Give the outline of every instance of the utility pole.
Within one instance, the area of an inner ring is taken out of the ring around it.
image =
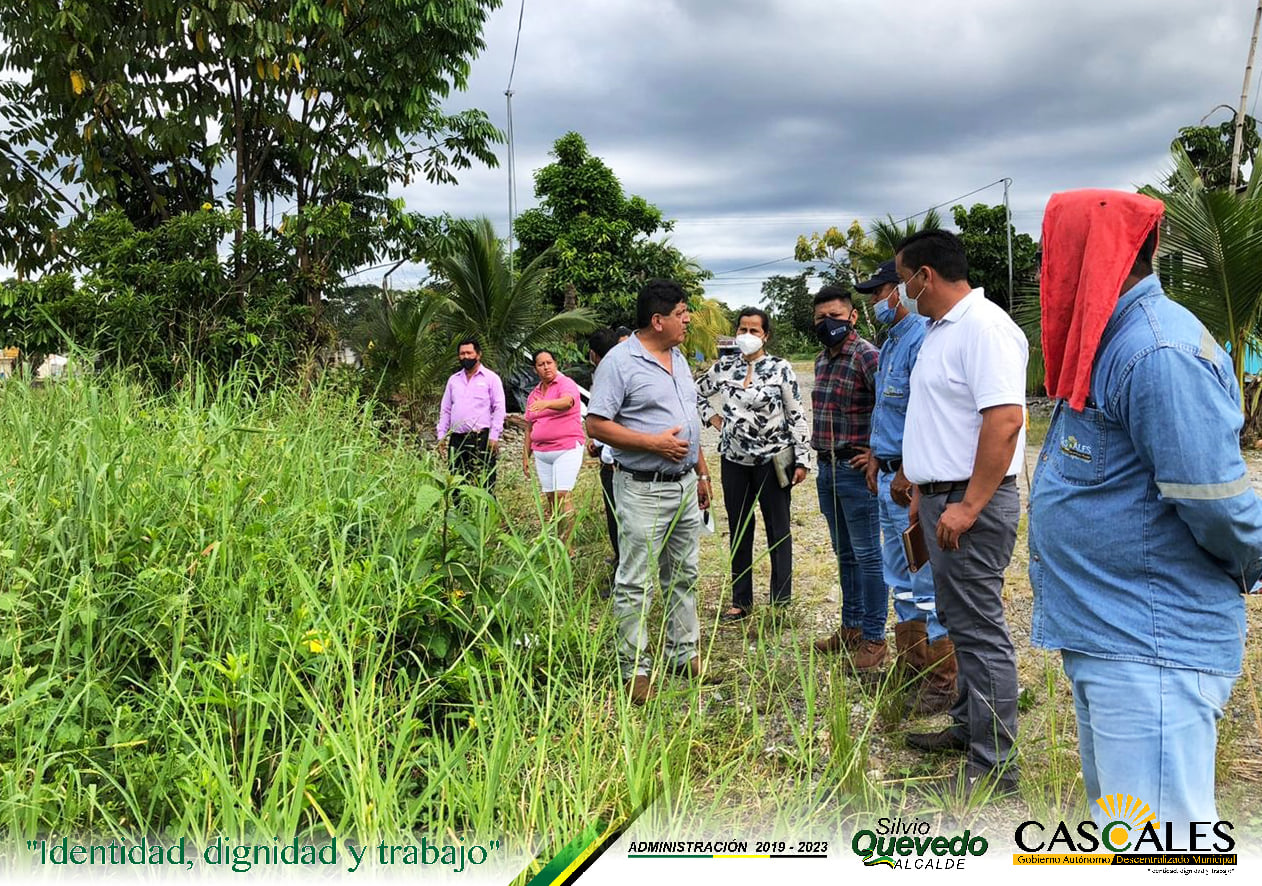
[[[510,88],[505,91],[507,106],[507,134],[508,198],[508,262],[510,277],[513,271],[514,219],[516,210],[515,199],[515,160],[512,109],[512,100],[513,92]]]
[[[1007,244],[1008,286],[1008,307],[1010,312],[1014,303],[1014,281],[1013,258],[1012,228],[1009,195],[1009,189],[1013,179],[1005,177],[1002,181],[1004,186],[1003,198],[1005,210],[1005,232]]]
[[[1249,52],[1245,71],[1239,108],[1236,116],[1229,183],[1232,190],[1236,189],[1241,155],[1243,130],[1248,92],[1252,75],[1252,67],[1258,39],[1259,25],[1262,21],[1262,0],[1259,0],[1255,16]]]

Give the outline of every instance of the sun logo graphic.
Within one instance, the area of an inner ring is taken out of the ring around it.
[[[1133,844],[1132,836],[1134,831],[1142,831],[1146,825],[1152,824],[1154,829],[1160,825],[1147,803],[1132,795],[1119,793],[1096,799],[1097,805],[1102,809],[1109,820],[1101,829],[1100,839],[1105,848],[1115,853],[1126,852]]]

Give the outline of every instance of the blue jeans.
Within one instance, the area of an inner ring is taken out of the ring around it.
[[[910,572],[901,536],[909,526],[909,511],[892,500],[890,489],[894,473],[881,471],[878,475],[878,495],[881,527],[883,536],[882,545],[883,574],[885,582],[893,592],[895,612],[898,622],[925,621],[929,644],[948,635],[937,616],[932,568],[928,562],[915,573]]]
[[[879,511],[876,497],[868,491],[863,472],[852,468],[846,463],[821,462],[818,467],[817,488],[821,510],[828,524],[831,543],[838,562],[842,589],[842,625],[849,628],[860,627],[865,640],[884,641],[888,607],[888,594],[883,575]]]
[[[1214,798],[1216,726],[1236,679],[1192,670],[1101,658],[1062,650],[1063,667],[1072,684],[1078,724],[1080,755],[1088,801],[1097,824],[1107,823],[1096,798],[1122,793],[1132,795],[1148,804],[1159,822],[1174,822],[1176,833],[1186,833],[1185,824],[1190,821],[1213,822],[1218,820]]]

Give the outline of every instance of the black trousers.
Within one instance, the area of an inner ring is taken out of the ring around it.
[[[753,606],[752,559],[755,524],[754,507],[756,501],[762,515],[772,564],[770,599],[774,604],[786,604],[791,600],[792,577],[792,543],[790,525],[791,487],[780,488],[771,462],[750,467],[723,458],[721,462],[721,480],[727,512],[731,552],[732,598],[733,606],[749,611]]]
[[[495,487],[497,458],[489,449],[489,428],[475,432],[465,433],[451,433],[448,438],[448,451],[449,463],[453,471],[463,474],[472,482],[480,484],[490,491]]]
[[[620,556],[618,541],[618,525],[615,511],[614,490],[614,467],[602,462],[600,470],[601,483],[603,492],[604,507],[607,525],[607,529],[616,563]]]

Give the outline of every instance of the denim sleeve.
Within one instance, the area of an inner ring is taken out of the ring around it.
[[[1171,502],[1199,545],[1223,564],[1223,569],[1247,590],[1262,576],[1262,502],[1254,491],[1238,444],[1243,417],[1234,381],[1197,354],[1178,347],[1158,347],[1136,361],[1113,401],[1143,463],[1151,470],[1161,499]]]

